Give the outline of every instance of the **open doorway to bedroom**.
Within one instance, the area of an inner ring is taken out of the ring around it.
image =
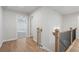
[[[16,31],[17,38],[26,38],[28,35],[28,17],[26,16],[19,16],[16,21],[16,25],[17,29],[16,27],[17,33]]]

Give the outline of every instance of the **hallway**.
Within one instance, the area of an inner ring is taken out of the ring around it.
[[[79,7],[71,6],[67,7],[69,6],[48,6],[50,7],[44,6],[1,6],[0,9],[0,47],[1,45],[0,51],[13,52],[25,52],[23,51],[28,52],[46,52],[46,50],[52,52],[65,52],[73,42],[77,37],[79,40],[79,13],[76,12],[79,12]],[[77,51],[79,50],[78,48],[79,44],[77,44],[79,41],[77,40],[76,39],[76,43],[72,45],[74,47],[71,47],[69,51],[71,52],[73,51]],[[42,45],[42,48],[38,48],[37,46],[37,42],[41,47]],[[26,40],[26,37],[33,37],[33,39],[31,38],[27,38]],[[72,12],[70,11],[71,9],[72,11]],[[45,49],[42,49],[43,48]]]

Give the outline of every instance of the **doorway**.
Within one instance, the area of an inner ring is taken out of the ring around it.
[[[17,26],[17,38],[26,38],[28,34],[28,20],[27,16],[19,16],[16,22],[17,24],[16,28]]]

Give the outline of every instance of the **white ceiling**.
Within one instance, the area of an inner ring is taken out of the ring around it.
[[[25,13],[30,14],[31,13],[40,7],[41,6],[3,6],[4,9],[13,10],[13,11]]]
[[[49,7],[54,10],[64,15],[72,13],[79,12],[79,6],[50,6],[52,7],[48,6]],[[31,13],[37,9],[41,7],[39,6],[7,6],[3,7],[3,8],[15,11],[26,13],[30,14]]]
[[[51,8],[64,15],[74,13],[79,12],[79,6],[51,6],[53,7],[49,7]]]

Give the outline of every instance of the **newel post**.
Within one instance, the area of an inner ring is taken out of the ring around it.
[[[39,47],[43,46],[41,44],[41,35],[42,29],[38,28],[37,28],[37,46]]]
[[[55,37],[55,52],[59,52],[60,50],[60,33],[58,29],[55,29],[55,33],[54,31],[53,34]]]

